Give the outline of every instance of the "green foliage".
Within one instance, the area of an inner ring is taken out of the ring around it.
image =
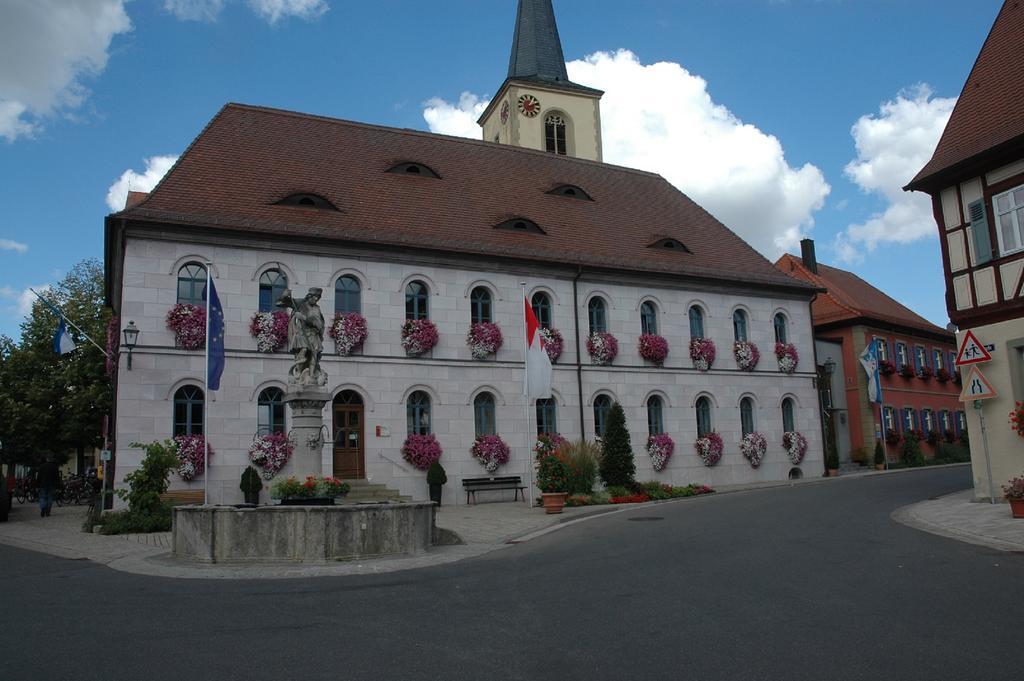
[[[839,459],[837,450],[834,444],[829,439],[826,443],[826,468],[832,470],[837,470],[839,467]]]
[[[627,496],[634,493],[632,487],[628,487],[620,485],[611,485],[606,488],[605,492],[611,497],[620,497]]]
[[[920,442],[920,438],[916,432],[909,431],[904,434],[904,439],[901,448],[901,459],[907,465],[913,467],[924,465],[924,456],[921,449]]]
[[[447,483],[447,477],[446,472],[440,462],[435,460],[428,469],[426,478],[428,485],[443,485]]]
[[[131,443],[130,447],[141,447],[146,453],[141,462],[139,468],[125,476],[125,482],[129,484],[129,489],[120,489],[116,492],[120,498],[128,503],[130,511],[136,514],[156,516],[163,512],[166,506],[158,496],[167,491],[170,473],[179,466],[174,442],[167,440],[163,442],[155,441],[147,444]]]
[[[936,463],[963,463],[970,462],[971,458],[969,448],[958,444],[940,443],[936,455]]]
[[[257,494],[262,490],[263,486],[262,480],[256,469],[251,466],[247,466],[241,476],[239,487],[244,494]]]
[[[874,465],[882,465],[886,463],[885,455],[883,446],[881,441],[876,441],[874,452]]]
[[[600,475],[603,482],[607,485],[628,485],[633,482],[635,471],[635,464],[624,412],[622,406],[616,402],[609,411],[602,444],[602,453],[600,465]]]
[[[558,456],[566,465],[568,473],[568,492],[572,495],[590,495],[597,478],[601,452],[597,444],[582,439],[563,443],[558,447]]]
[[[541,491],[547,493],[568,492],[568,471],[564,462],[554,455],[545,456],[538,464],[537,473],[537,484]]]
[[[68,328],[78,348],[68,355],[60,356],[53,352],[53,337],[59,324],[58,315],[37,299],[29,316],[21,323],[21,340],[16,343],[9,338],[0,337],[0,412],[5,416],[0,421],[0,439],[4,444],[4,462],[37,465],[49,454],[62,463],[71,452],[102,444],[101,429],[102,417],[110,413],[112,392],[103,353],[87,341],[79,332]],[[99,260],[89,259],[78,263],[53,289],[41,292],[101,346],[105,345],[107,327],[111,314],[104,306],[103,268]]]
[[[163,532],[170,531],[172,524],[172,512],[169,506],[163,505],[154,512],[138,512],[130,510],[109,512],[103,514],[100,518],[101,534],[110,535],[136,533]]]

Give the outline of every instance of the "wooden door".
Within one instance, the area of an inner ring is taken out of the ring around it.
[[[350,391],[345,391],[335,398],[333,412],[334,437],[333,472],[335,477],[343,479],[365,479],[364,430],[364,408],[359,395]]]

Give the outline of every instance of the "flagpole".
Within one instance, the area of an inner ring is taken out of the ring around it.
[[[530,405],[528,381],[528,358],[529,348],[528,327],[525,309],[527,303],[526,292],[526,282],[520,282],[522,289],[522,296],[524,303],[523,316],[524,342],[523,346],[524,352],[523,360],[524,374],[523,392],[526,416],[527,484],[526,492],[528,496],[526,502],[529,509],[533,507],[533,448],[530,444],[531,437],[533,432]]]
[[[884,417],[884,398],[881,380],[881,373],[877,368],[879,353],[879,339],[873,339],[876,361],[876,377],[879,400],[879,409],[881,442],[883,450],[883,462],[885,470],[888,470],[888,458],[885,420]]]
[[[206,316],[206,332],[204,358],[204,386],[205,394],[203,404],[203,429],[204,451],[204,473],[203,477],[204,483],[204,505],[209,505],[208,490],[208,483],[210,474],[209,467],[208,416],[208,405],[211,398],[209,387],[209,362],[210,340],[210,286],[212,262],[206,262],[206,283],[205,294]]]
[[[59,317],[76,330],[102,353],[108,358],[110,358],[109,353],[99,345],[87,334],[78,326],[72,322],[64,312],[33,289],[28,289],[49,307],[58,314]]]

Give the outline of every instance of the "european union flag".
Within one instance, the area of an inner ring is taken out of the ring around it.
[[[208,290],[209,316],[207,323],[207,346],[208,350],[207,379],[207,390],[219,390],[220,381],[225,365],[225,356],[224,335],[225,329],[223,309],[214,285],[214,281],[210,277]]]

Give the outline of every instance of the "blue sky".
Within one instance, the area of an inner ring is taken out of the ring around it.
[[[807,234],[816,240],[820,261],[850,269],[941,326],[947,323],[940,253],[929,208],[898,190],[928,158],[1002,0],[715,0],[662,1],[554,0],[570,77],[604,89],[606,160],[661,172],[772,259]],[[168,163],[146,159],[180,154],[226,101],[246,102],[392,126],[472,135],[466,123],[505,78],[515,13],[516,0],[358,3],[336,0],[6,0],[0,11],[0,333],[17,336],[27,288],[55,282],[82,257],[102,255],[103,217],[111,211],[107,193],[130,170],[135,188],[155,180]]]

